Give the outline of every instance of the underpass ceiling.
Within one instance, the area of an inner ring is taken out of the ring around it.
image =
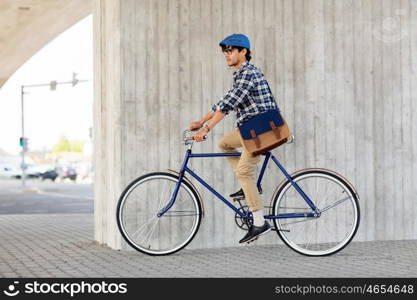
[[[0,89],[14,72],[39,50],[50,41],[67,29],[85,17],[92,13],[92,0],[0,0]]]

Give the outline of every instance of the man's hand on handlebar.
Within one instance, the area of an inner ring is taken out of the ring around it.
[[[206,138],[206,136],[208,132],[206,128],[205,127],[199,131],[192,136],[193,139],[197,142],[201,142],[205,140]]]
[[[195,130],[200,129],[198,132],[191,137],[195,140],[195,141],[200,142],[204,141],[206,136],[214,127],[219,122],[224,118],[225,115],[226,114],[219,110],[214,111],[216,112],[209,112],[203,119],[199,121],[193,122],[190,125],[190,130]],[[201,129],[200,128],[208,121],[211,120],[206,126]]]

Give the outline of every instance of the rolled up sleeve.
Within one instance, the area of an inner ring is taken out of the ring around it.
[[[250,95],[250,90],[253,88],[254,84],[252,77],[250,73],[245,71],[240,74],[236,76],[234,84],[232,89],[227,92],[223,98],[216,104],[212,106],[212,111],[220,110],[222,112],[227,115],[231,111],[233,110],[240,104]]]

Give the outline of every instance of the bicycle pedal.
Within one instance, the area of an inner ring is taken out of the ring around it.
[[[244,200],[246,199],[243,197],[235,197],[237,198],[233,198],[231,199],[235,202],[239,201]]]

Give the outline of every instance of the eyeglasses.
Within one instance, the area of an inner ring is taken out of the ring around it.
[[[237,48],[235,48],[231,47],[233,48],[228,48],[222,49],[222,53],[229,55]]]

